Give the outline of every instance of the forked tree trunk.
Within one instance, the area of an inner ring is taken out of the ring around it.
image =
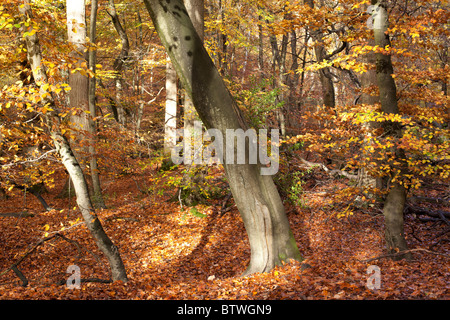
[[[390,253],[397,253],[408,249],[404,233],[404,221],[403,216],[404,206],[406,199],[406,188],[398,182],[398,176],[386,198],[383,210],[385,218],[385,237],[387,248]],[[398,114],[399,110],[397,104],[396,85],[392,76],[393,72],[391,57],[390,54],[376,53],[376,72],[380,95],[381,108],[384,113],[393,114]],[[372,14],[373,20],[375,44],[381,48],[384,48],[390,45],[389,35],[387,34],[388,26],[388,14],[386,8],[386,1],[372,0],[373,10]],[[384,123],[385,133],[391,136],[401,137],[401,129],[397,123]],[[397,162],[400,163],[400,170],[403,174],[406,166],[404,162],[404,151],[396,147],[391,151],[395,154]],[[411,254],[407,253],[403,255],[396,255],[396,258],[402,258],[411,259]]]
[[[86,225],[100,250],[104,253],[108,260],[110,265],[112,280],[118,280],[127,281],[127,278],[124,266],[117,248],[111,241],[105,232],[99,220],[96,215],[90,200],[87,184],[81,167],[73,153],[69,142],[65,136],[61,133],[60,128],[61,121],[58,115],[58,110],[52,95],[43,90],[44,85],[49,83],[42,62],[42,55],[37,34],[35,33],[25,37],[28,58],[36,83],[40,87],[41,105],[47,105],[53,110],[46,113],[44,118],[50,130],[50,134],[57,151],[62,159],[62,162],[69,174],[73,182],[79,208]],[[32,17],[29,0],[24,0],[24,4],[19,8],[25,20]],[[33,27],[29,27],[27,31],[30,32]]]
[[[195,107],[201,119],[207,128],[217,128],[225,137],[226,129],[247,129],[247,125],[233,98],[226,87],[221,76],[209,56],[189,17],[182,0],[161,1],[157,0],[144,0],[145,4],[157,31],[185,88],[192,98]],[[243,219],[250,242],[251,252],[250,264],[244,274],[250,274],[256,272],[266,272],[285,261],[292,259],[298,260],[302,259],[293,236],[282,202],[271,176],[261,174],[259,164],[230,164],[225,161],[224,166],[233,196]],[[226,148],[222,159],[226,159]]]

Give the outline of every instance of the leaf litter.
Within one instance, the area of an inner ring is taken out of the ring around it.
[[[68,289],[64,282],[70,275],[66,273],[67,267],[74,264],[80,267],[82,278],[110,279],[107,261],[98,250],[85,226],[81,223],[79,214],[67,200],[48,197],[53,206],[60,209],[40,213],[39,203],[30,197],[24,210],[34,213],[33,217],[20,218],[0,215],[0,272],[5,270],[27,252],[33,244],[52,232],[60,232],[74,243],[54,238],[39,247],[18,266],[30,282],[23,288],[12,270],[0,277],[0,299],[218,299],[279,299],[300,300],[336,299],[449,299],[449,288],[448,238],[432,248],[441,255],[421,251],[413,252],[413,261],[409,262],[381,258],[370,262],[365,261],[383,255],[383,216],[356,210],[353,215],[338,219],[327,206],[327,188],[337,188],[337,182],[310,193],[307,207],[287,208],[290,224],[304,261],[287,263],[266,273],[241,276],[249,262],[250,249],[243,223],[235,206],[227,212],[220,214],[221,200],[211,200],[209,205],[198,205],[195,210],[200,214],[191,214],[189,208],[180,209],[178,202],[169,202],[170,194],[145,196],[136,187],[136,177],[124,176],[107,190],[109,195],[127,195],[108,197],[108,209],[96,211],[107,233],[118,247],[127,271],[129,282],[100,283],[92,282],[81,283],[80,289]],[[410,248],[428,248],[437,234],[445,230],[445,226],[420,222],[410,216],[406,216],[406,233]],[[381,289],[370,290],[367,285],[369,264],[378,266],[381,272]],[[2,213],[21,206],[21,199],[19,194],[3,202]],[[71,210],[60,210],[72,206]]]

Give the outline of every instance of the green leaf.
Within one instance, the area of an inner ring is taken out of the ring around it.
[[[195,216],[201,218],[205,218],[206,216],[206,215],[200,212],[194,207],[192,209],[191,207],[190,213]]]

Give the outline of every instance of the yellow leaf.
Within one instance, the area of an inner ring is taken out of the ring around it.
[[[45,232],[44,235],[44,237],[48,237],[49,233],[47,232]]]
[[[44,230],[47,231],[51,228],[50,227],[47,223],[44,227]]]

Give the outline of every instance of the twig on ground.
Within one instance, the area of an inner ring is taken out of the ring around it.
[[[81,248],[82,248],[92,255],[98,263],[103,265],[106,269],[106,266],[97,255],[76,241],[77,240],[70,239],[60,233],[62,232],[84,223],[85,222],[80,222],[69,227],[64,230],[56,231],[52,232],[47,236],[38,240],[31,248],[14,263],[4,271],[0,273],[0,277],[12,270],[19,278],[22,282],[22,286],[27,286],[28,280],[24,274],[18,269],[18,266],[41,245],[50,240],[56,237],[58,237],[76,246],[79,253],[81,254]]]
[[[378,260],[385,258],[390,258],[399,256],[411,252],[416,252],[420,251],[425,252],[431,254],[442,256],[448,258],[450,258],[450,256],[446,254],[436,252],[428,250],[429,249],[420,248],[416,248],[414,249],[406,250],[395,253],[389,254],[385,254],[377,257],[364,260],[359,260],[364,263],[365,263],[373,261]]]

